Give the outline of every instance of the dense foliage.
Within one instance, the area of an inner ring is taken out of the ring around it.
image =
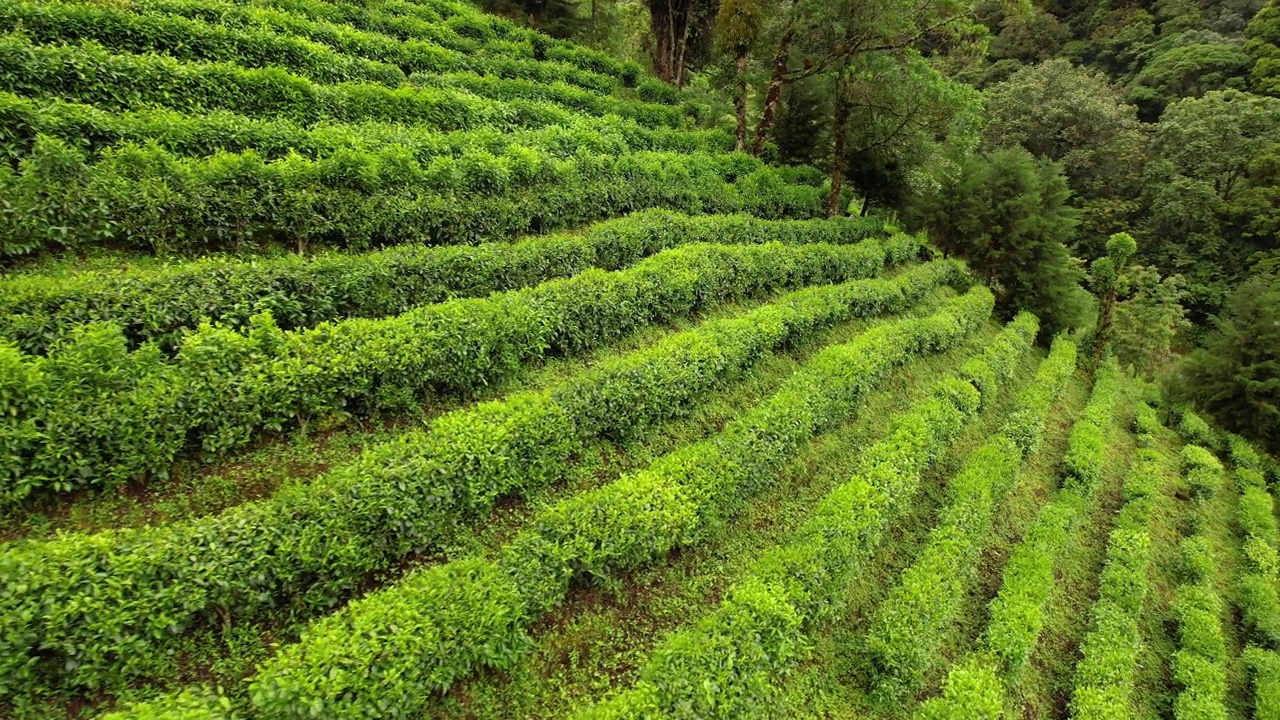
[[[0,0],[0,715],[27,720],[98,715],[118,720],[452,717],[708,718],[888,716],[921,720],[1057,717],[1280,717],[1280,533],[1273,494],[1280,477],[1280,312],[1280,6],[1273,0],[475,0]]]

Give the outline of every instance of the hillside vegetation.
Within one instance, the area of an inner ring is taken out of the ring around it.
[[[1064,82],[1073,101],[1110,81],[1060,60],[1000,69],[1008,29],[1048,11],[929,2],[917,6],[723,3],[471,5],[441,0],[0,0],[0,641],[0,717],[134,720],[453,718],[1280,718],[1280,533],[1272,491],[1280,478],[1268,425],[1243,427],[1271,411],[1275,328],[1257,335],[1278,309],[1264,233],[1228,238],[1222,266],[1255,244],[1249,271],[1183,278],[1155,237],[1160,220],[1112,186],[1114,155],[1039,152],[1031,122],[1057,123],[1019,85]],[[1134,71],[1134,112],[1109,129],[1166,153],[1188,152],[1197,131],[1164,122],[1200,107],[1170,95],[1183,55],[1171,49]],[[1258,96],[1206,87],[1189,100],[1257,109],[1249,138],[1270,137],[1261,59]],[[1264,215],[1266,154],[1241,176],[1249,211]],[[1214,61],[1244,73],[1229,41]]]

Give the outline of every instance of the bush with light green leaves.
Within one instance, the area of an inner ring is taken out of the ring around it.
[[[874,613],[864,651],[875,674],[876,695],[887,703],[919,690],[926,674],[940,662],[939,652],[976,571],[978,555],[989,532],[996,506],[1014,488],[1022,461],[1038,442],[1046,414],[1076,368],[1076,347],[1071,341],[1058,337],[1030,386],[1023,393],[1001,432],[973,453],[950,485],[950,498],[922,551]]]
[[[605,360],[550,390],[523,393],[445,414],[426,429],[368,449],[354,464],[332,470],[305,484],[285,487],[272,498],[239,506],[219,515],[152,528],[60,537],[51,541],[25,543],[0,554],[0,577],[15,591],[0,599],[3,667],[28,685],[113,686],[162,663],[188,629],[215,625],[223,612],[245,620],[289,598],[299,598],[313,610],[328,608],[350,594],[370,574],[393,567],[404,555],[438,548],[455,540],[491,511],[498,498],[519,496],[563,479],[572,457],[593,437],[625,438],[685,412],[765,356],[846,319],[903,311],[943,283],[962,281],[962,268],[952,261],[917,266],[892,280],[873,280],[807,288],[741,316],[707,323],[643,349]]]
[[[351,716],[375,713],[398,717],[421,715],[432,694],[485,667],[510,667],[528,648],[527,626],[562,603],[574,579],[603,579],[664,557],[670,550],[702,541],[732,516],[746,499],[758,493],[814,434],[848,418],[889,373],[923,353],[944,350],[972,332],[987,318],[995,301],[989,291],[977,287],[930,316],[878,325],[850,342],[823,350],[785,383],[773,397],[730,424],[715,437],[665,455],[647,469],[544,509],[492,562],[449,563],[409,575],[395,586],[365,597],[304,631],[300,640],[263,665],[250,690],[258,712],[276,717]]]
[[[992,402],[1034,340],[1039,325],[1032,315],[1023,313],[1010,323],[981,354],[966,362],[959,376],[939,382],[931,396],[894,421],[888,435],[862,453],[853,476],[823,498],[790,542],[770,549],[753,564],[750,574],[727,591],[725,601],[710,614],[664,641],[644,664],[636,686],[578,714],[585,719],[736,717],[766,705],[776,690],[776,678],[798,662],[814,622],[838,613],[846,604],[852,580],[919,487],[922,476],[984,404]]]

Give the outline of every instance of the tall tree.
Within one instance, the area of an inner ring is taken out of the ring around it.
[[[654,43],[652,57],[655,71],[660,78],[678,86],[683,86],[689,67],[689,59],[697,43],[708,38],[717,7],[714,0],[647,0]]]
[[[1088,293],[1079,285],[1086,275],[1065,247],[1077,222],[1077,212],[1066,203],[1070,193],[1059,165],[1036,160],[1022,148],[1013,148],[969,157],[960,176],[930,196],[919,197],[909,206],[908,221],[929,231],[929,237],[945,251],[965,258],[972,269],[996,291],[999,308],[1007,317],[1022,309],[1037,313],[1047,336],[1085,323],[1090,302]]]
[[[747,128],[746,102],[747,98],[747,65],[748,53],[758,38],[762,17],[762,7],[759,0],[723,0],[717,15],[715,28],[717,44],[733,58],[735,73],[734,102],[736,117],[736,149],[741,152],[746,148]]]
[[[1130,95],[1131,101],[1138,106],[1141,119],[1147,122],[1156,122],[1168,104],[1184,97],[1201,97],[1208,91],[1228,88],[1245,89],[1252,59],[1236,44],[1219,42],[1178,46],[1155,56],[1136,77]]]
[[[1074,203],[1082,212],[1082,236],[1076,244],[1081,253],[1093,257],[1101,256],[1106,237],[1129,227],[1136,219],[1146,136],[1136,117],[1136,109],[1124,101],[1121,91],[1101,73],[1073,65],[1065,59],[1054,59],[1036,66],[1027,67],[985,90],[988,121],[984,133],[986,149],[1021,146],[1037,157],[1060,163],[1076,196]]]
[[[1107,255],[1094,261],[1091,268],[1090,278],[1094,291],[1100,302],[1097,325],[1095,331],[1094,349],[1092,359],[1092,367],[1096,369],[1101,363],[1104,351],[1110,339],[1114,309],[1121,290],[1121,278],[1129,261],[1135,255],[1137,248],[1136,242],[1130,234],[1122,232],[1112,235],[1107,244]]]
[[[1150,256],[1165,273],[1178,272],[1188,277],[1193,319],[1199,322],[1218,310],[1232,286],[1241,280],[1251,254],[1280,246],[1279,238],[1256,232],[1266,227],[1256,224],[1260,218],[1275,217],[1280,203],[1266,160],[1280,142],[1280,99],[1227,90],[1207,93],[1203,98],[1185,98],[1171,105],[1162,117],[1151,145],[1151,155],[1145,174],[1145,221],[1142,226],[1144,247],[1150,247]]]
[[[1180,394],[1188,395],[1200,405],[1212,412],[1220,423],[1229,429],[1266,444],[1272,452],[1280,452],[1280,275],[1260,274],[1247,281],[1232,295],[1225,314],[1215,320],[1215,332],[1186,361],[1180,382],[1171,389]]]
[[[847,177],[855,177],[868,203],[899,200],[914,192],[929,192],[957,171],[962,161],[977,143],[980,121],[980,95],[972,88],[949,78],[913,48],[897,52],[869,53],[852,57],[837,79],[837,93],[831,129],[833,140],[828,214],[842,212],[839,193]]]
[[[1256,60],[1252,70],[1252,89],[1257,92],[1274,96],[1280,96],[1280,0],[1268,0],[1267,4],[1251,19],[1245,29],[1246,42],[1243,49]]]
[[[970,40],[986,31],[973,19],[974,0],[841,0],[831,3],[814,0],[795,0],[783,9],[782,25],[766,91],[764,110],[756,128],[753,149],[758,153],[771,132],[783,86],[816,75],[834,73],[847,85],[847,73],[857,72],[860,56],[882,53],[895,54],[928,43],[937,51],[962,39]],[[841,125],[840,118],[850,110],[837,101],[832,125]],[[837,100],[842,91],[837,88]]]

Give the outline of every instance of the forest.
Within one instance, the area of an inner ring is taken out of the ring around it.
[[[475,0],[0,0],[0,717],[125,720],[671,718],[1280,720],[1280,91],[1280,0]]]

